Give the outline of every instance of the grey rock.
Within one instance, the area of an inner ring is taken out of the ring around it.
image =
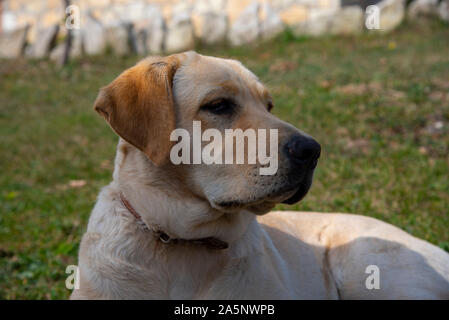
[[[352,6],[357,5],[363,8],[364,9],[369,6],[372,5],[374,5],[382,1],[380,0],[341,0],[340,2],[342,7],[348,6]]]
[[[213,44],[217,43],[224,42],[226,38],[227,26],[227,18],[225,15],[212,12],[203,13],[195,14],[193,17],[195,36],[202,42],[206,44]]]
[[[296,25],[291,26],[293,33],[297,36],[305,35],[312,36],[319,36],[325,34],[330,33],[330,29],[332,24],[333,15],[327,12],[323,12],[320,10],[311,10],[308,20]]]
[[[105,51],[106,47],[105,30],[102,24],[97,20],[91,16],[87,16],[85,20],[84,24],[81,25],[82,29],[83,44],[84,48],[86,54],[91,55],[101,54]]]
[[[385,0],[377,4],[379,11],[379,27],[380,27],[379,31],[387,32],[392,30],[396,28],[403,20],[405,15],[405,0]]]
[[[50,27],[43,29],[38,29],[36,33],[36,37],[30,51],[30,55],[35,58],[44,58],[49,56],[51,50],[54,46],[59,30],[59,25],[54,25]]]
[[[193,48],[194,44],[194,35],[193,26],[189,14],[186,12],[176,14],[168,24],[166,40],[165,45],[165,50],[168,52],[177,52],[182,51]]]
[[[153,25],[149,34],[149,39],[147,39],[147,46],[149,53],[161,53],[163,50],[165,37],[166,35],[165,23],[161,15],[160,19],[156,20],[153,21]]]
[[[123,21],[138,21],[144,19],[146,16],[147,4],[143,1],[139,1],[133,0],[135,1],[129,1],[125,4],[124,4],[119,13],[120,17]]]
[[[82,56],[83,52],[83,47],[82,34],[80,30],[72,30],[71,35],[72,33],[72,41],[70,53],[70,58],[76,58]]]
[[[362,32],[364,28],[364,24],[368,28],[368,17],[361,7],[369,6],[367,2],[362,6],[347,5],[340,9],[336,8],[327,11],[319,10],[311,10],[307,21],[295,27],[293,30],[296,35],[308,35],[317,36],[325,34],[356,34]],[[385,0],[376,4],[379,15],[379,26],[381,31],[388,31],[400,24],[403,19],[405,11],[405,5],[403,0]],[[372,12],[368,9],[367,13]]]
[[[274,11],[274,10],[268,2],[264,2],[261,7],[260,10],[261,21],[260,22],[260,34],[264,40],[270,39],[274,37],[283,31],[284,27],[283,23],[278,13]]]
[[[17,24],[17,16],[12,11],[8,11],[3,9],[2,14],[1,12],[2,18],[1,17],[2,31],[4,32],[10,32],[20,28]]]
[[[80,30],[71,30],[71,38],[72,36],[69,54],[68,58],[70,59],[79,57],[83,54],[82,43],[82,35]],[[67,40],[59,44],[51,51],[50,56],[50,60],[51,60],[60,65],[62,65],[64,61],[64,57],[67,44]]]
[[[313,6],[309,9],[308,16],[306,20],[295,25],[291,26],[293,33],[298,36],[303,35],[314,36],[318,36],[331,33],[331,30],[334,19],[338,18],[341,10],[340,1],[336,0],[328,2],[329,6],[326,8],[314,8]]]
[[[443,0],[440,4],[438,9],[439,15],[439,17],[443,20],[447,22],[449,22],[449,0]]]
[[[24,49],[26,44],[27,35],[28,35],[29,26],[27,26],[11,31],[0,33],[0,58],[15,58],[20,56],[24,53]]]
[[[60,65],[63,63],[64,56],[65,52],[66,44],[64,43],[60,43],[51,51],[50,56],[50,60]]]
[[[438,0],[415,0],[409,5],[407,15],[412,19],[423,16],[438,16]]]
[[[105,31],[106,45],[112,49],[113,53],[119,56],[125,56],[135,51],[135,40],[133,32],[133,25],[130,23],[126,23],[122,22],[114,25],[106,26]]]
[[[252,2],[248,7],[244,9],[240,15],[232,24],[229,31],[228,35],[228,39],[231,45],[237,46],[255,41],[259,35],[259,18],[258,20],[259,4],[256,2]]]
[[[193,1],[175,1],[175,2],[171,7],[171,15],[172,17],[180,15],[184,15],[186,14],[190,16],[191,12],[192,13],[194,6]]]
[[[136,50],[138,55],[145,55],[149,53],[148,44],[147,44],[149,36],[149,35],[151,31],[146,29],[147,28],[138,28],[140,29],[136,29]]]
[[[149,53],[157,54],[162,52],[163,48],[165,33],[165,24],[164,19],[161,12],[159,8],[155,6],[151,6],[146,9],[146,18],[139,22],[135,24],[136,46],[137,53],[141,55],[145,55]]]
[[[355,34],[359,33],[363,31],[364,12],[361,7],[357,6],[347,6],[349,7],[344,7],[333,15],[330,23],[329,30],[330,34],[344,34],[346,35],[351,34]]]
[[[225,11],[226,5],[226,0],[197,0],[194,2],[194,6],[193,11],[198,14],[203,13],[213,13],[217,15],[223,15]]]

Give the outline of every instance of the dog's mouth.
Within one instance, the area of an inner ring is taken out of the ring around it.
[[[314,170],[316,166],[316,161],[314,165],[314,166],[307,171],[306,172],[302,178],[299,183],[297,183],[294,189],[294,192],[286,196],[280,203],[283,203],[291,205],[296,203],[302,200],[306,195],[310,189],[312,184]]]
[[[309,190],[311,184],[307,185],[305,185],[301,183],[298,187],[296,191],[293,195],[282,201],[280,202],[282,203],[291,205],[296,203],[300,201],[305,197]]]
[[[304,178],[300,181],[295,183],[291,183],[275,191],[270,192],[268,195],[264,195],[257,199],[245,200],[230,200],[213,202],[212,206],[220,211],[229,212],[234,212],[245,209],[255,214],[260,215],[265,214],[275,207],[276,204],[283,203],[291,205],[300,201],[305,197],[311,186],[312,182],[313,170],[310,174],[306,174]]]

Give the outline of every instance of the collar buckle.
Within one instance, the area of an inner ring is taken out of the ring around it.
[[[172,240],[166,233],[159,231],[158,234],[159,239],[162,243],[167,244],[171,243],[172,241]]]

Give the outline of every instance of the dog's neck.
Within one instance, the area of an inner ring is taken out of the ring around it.
[[[152,164],[145,154],[120,138],[117,150],[114,172],[114,180],[118,185],[120,190],[138,213],[146,225],[162,230],[173,239],[193,239],[216,238],[231,245],[240,239],[255,218],[254,214],[243,210],[236,213],[223,213],[211,207],[208,201],[189,192],[187,188],[180,187],[179,174],[158,168]]]
[[[126,198],[122,192],[119,192],[119,197],[122,204],[135,219],[137,223],[141,226],[143,231],[152,232],[154,237],[160,242],[167,245],[187,245],[202,246],[202,247],[214,250],[221,250],[229,248],[229,244],[214,237],[201,238],[197,239],[184,239],[174,238],[170,237],[167,233],[162,230],[159,230],[157,227],[149,226],[143,221],[141,215],[136,211],[132,205]]]

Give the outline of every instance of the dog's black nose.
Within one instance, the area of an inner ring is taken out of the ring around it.
[[[295,135],[290,139],[286,145],[286,150],[288,155],[292,160],[299,161],[303,162],[303,163],[316,165],[316,161],[319,157],[321,152],[321,147],[319,143],[313,139],[309,137],[299,135]]]

